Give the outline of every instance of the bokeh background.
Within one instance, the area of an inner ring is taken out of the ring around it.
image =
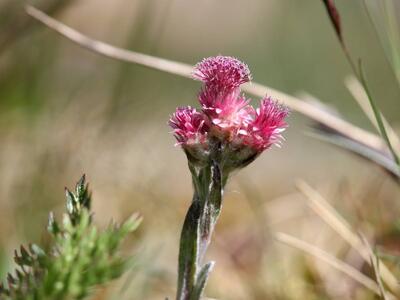
[[[80,48],[29,18],[24,12],[22,0],[0,0],[0,274],[2,279],[12,267],[12,250],[23,242],[43,243],[48,212],[54,210],[59,217],[64,209],[63,188],[72,185],[85,172],[93,190],[95,219],[99,226],[105,226],[110,219],[123,220],[135,211],[141,213],[145,220],[126,247],[126,252],[137,255],[138,267],[124,279],[128,282],[123,294],[113,299],[162,299],[166,296],[173,298],[176,282],[176,269],[180,228],[191,199],[191,181],[183,152],[175,146],[166,121],[177,105],[195,105],[200,83],[151,69],[106,58]],[[349,278],[318,261],[275,241],[273,233],[283,231],[308,241],[359,268],[364,266],[356,253],[307,206],[307,200],[296,190],[296,181],[302,179],[318,190],[353,226],[396,251],[400,242],[394,225],[398,215],[400,194],[395,182],[377,167],[351,154],[315,139],[309,135],[311,121],[293,112],[283,148],[269,150],[250,166],[234,175],[225,192],[224,208],[207,258],[218,261],[206,291],[208,297],[219,299],[372,299],[372,294]],[[344,80],[351,72],[338,43],[321,0],[201,0],[41,0],[32,4],[48,11],[56,18],[89,36],[120,47],[156,56],[193,64],[205,57],[220,54],[238,57],[249,65],[255,81],[293,95],[306,91],[337,110],[352,123],[372,131],[371,125],[344,85]],[[393,127],[400,129],[399,88],[360,1],[337,0],[337,5],[341,13],[345,38],[352,55],[363,59],[369,82],[380,107]],[[116,293],[118,282],[98,293],[98,299],[106,299]]]

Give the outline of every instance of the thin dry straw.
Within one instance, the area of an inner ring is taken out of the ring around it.
[[[41,11],[31,6],[27,6],[26,10],[28,14],[48,27],[80,46],[94,52],[110,58],[137,64],[173,74],[189,78],[193,69],[191,65],[186,64],[118,48],[110,45],[90,38],[56,20],[50,17]],[[379,151],[388,151],[387,147],[380,137],[353,125],[337,117],[332,115],[317,107],[281,92],[257,83],[253,83],[244,85],[243,90],[256,96],[263,97],[267,94],[274,98],[278,99],[294,110],[344,135],[348,136],[366,146]]]
[[[365,236],[362,235],[361,237],[366,248],[367,249],[370,256],[371,264],[373,268],[375,277],[376,277],[376,281],[378,285],[380,291],[381,297],[384,300],[388,300],[387,294],[383,285],[379,269],[380,268],[379,261],[378,257],[373,253],[371,246]]]
[[[370,255],[365,245],[359,236],[351,230],[351,226],[340,215],[319,193],[303,181],[297,181],[297,187],[305,196],[309,200],[308,204],[321,218],[324,221],[355,249],[368,264],[371,264]],[[400,291],[397,279],[383,263],[379,261],[380,269],[380,275],[382,279],[393,292],[398,293]]]
[[[383,142],[381,138],[376,135],[362,129],[324,110],[317,106],[282,92],[257,83],[244,85],[244,90],[254,95],[261,97],[265,96],[267,94],[283,102],[294,110],[333,130],[351,138],[369,147],[378,151],[386,151],[387,147]]]
[[[363,274],[359,271],[353,267],[340,260],[319,248],[312,245],[306,242],[284,233],[276,233],[275,237],[278,241],[296,249],[300,250],[304,252],[325,262],[334,268],[344,273],[375,293],[375,294],[380,295],[380,290],[377,284],[370,278]]]
[[[377,130],[379,130],[379,127],[375,118],[366,93],[365,90],[359,81],[354,76],[350,75],[345,80],[345,84],[347,88],[368,118]],[[389,138],[391,142],[398,152],[400,152],[400,138],[384,117],[383,117],[383,122],[386,128]]]
[[[181,63],[168,60],[143,54],[115,47],[110,45],[90,38],[52,18],[43,12],[29,5],[26,7],[26,11],[29,15],[73,42],[87,49],[110,58],[143,65],[147,67],[152,68],[169,73],[186,77],[191,77],[192,67],[186,64]]]
[[[346,135],[336,132],[335,132],[319,123],[316,123],[313,127],[316,131],[308,132],[306,134],[323,141],[337,146],[343,149],[346,149],[355,154],[357,154],[383,168],[388,174],[396,179],[400,179],[400,171],[394,160],[393,160],[390,152],[384,151],[378,151],[370,147],[366,146]],[[340,116],[340,115],[330,107],[325,105],[321,101],[310,95],[304,92],[300,92],[298,97],[303,100],[320,107],[325,110],[330,114]]]

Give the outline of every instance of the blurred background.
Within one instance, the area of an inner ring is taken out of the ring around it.
[[[0,279],[11,269],[13,249],[23,243],[42,243],[49,210],[60,216],[64,208],[63,186],[71,186],[85,172],[93,190],[95,219],[99,226],[105,226],[110,219],[123,220],[135,211],[141,213],[145,220],[126,247],[126,251],[139,257],[137,268],[126,276],[127,287],[118,299],[162,299],[166,296],[174,298],[179,236],[185,213],[191,200],[191,182],[185,156],[175,143],[167,124],[169,116],[179,104],[197,106],[198,82],[139,66],[108,59],[78,47],[28,17],[24,12],[24,0],[0,0]],[[308,207],[307,199],[296,190],[296,181],[302,179],[318,190],[356,230],[361,230],[395,253],[400,247],[400,235],[394,225],[398,215],[400,194],[398,185],[376,166],[340,149],[317,140],[309,135],[311,121],[293,112],[283,148],[269,150],[250,166],[234,175],[225,192],[224,208],[207,259],[218,261],[205,292],[210,298],[221,299],[375,299],[368,290],[325,264],[277,242],[273,238],[275,232],[286,232],[310,242],[360,269],[364,265],[353,249]],[[293,95],[306,91],[336,109],[354,124],[372,131],[372,127],[344,85],[344,79],[351,73],[321,1],[315,0],[217,0],[41,0],[32,3],[73,28],[89,36],[122,48],[192,64],[206,57],[219,54],[235,56],[249,65],[255,81]],[[400,129],[399,89],[377,38],[360,1],[337,0],[336,4],[341,13],[345,39],[353,57],[363,59],[369,83],[382,111],[395,129]],[[98,299],[108,299],[117,291],[119,282],[109,288],[98,292]]]

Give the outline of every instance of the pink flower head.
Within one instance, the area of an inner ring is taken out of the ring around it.
[[[250,71],[247,65],[235,58],[227,56],[217,56],[203,59],[202,61],[195,66],[195,69],[192,75],[194,79],[204,82],[207,87],[212,86],[219,91],[229,91],[238,88],[241,84],[251,81],[251,76]]]
[[[289,112],[287,107],[280,104],[269,97],[265,97],[261,102],[259,108],[253,110],[253,120],[249,122],[244,122],[236,135],[245,145],[249,146],[259,152],[261,152],[274,144],[280,146],[282,138],[281,133],[286,129],[287,125],[284,119],[288,116]]]
[[[227,56],[217,56],[204,59],[196,65],[193,77],[204,82],[204,86],[199,95],[199,101],[202,106],[203,111],[208,118],[212,126],[224,135],[229,134],[232,129],[240,125],[242,119],[246,112],[249,101],[240,94],[240,85],[251,80],[251,76],[248,66],[241,62],[235,58]]]
[[[218,127],[223,131],[230,130],[234,127],[240,126],[244,119],[247,115],[249,100],[242,96],[239,89],[235,89],[227,93],[216,93],[213,87],[208,88],[206,87],[199,93],[199,102],[201,103],[203,111],[212,125]]]
[[[196,109],[189,106],[187,107],[178,107],[175,112],[171,117],[169,121],[169,125],[173,130],[174,135],[177,140],[177,145],[180,145],[184,146],[189,145],[202,144],[206,142],[207,134],[207,127],[205,123],[204,115],[200,112],[196,111]]]
[[[241,95],[240,85],[251,80],[251,76],[247,65],[232,57],[224,56],[205,58],[197,64],[193,73],[193,78],[202,81],[204,84],[199,94],[199,100],[202,110],[197,112],[193,107],[178,108],[169,121],[179,145],[183,147],[190,162],[201,167],[208,164],[216,151],[221,151],[224,169],[228,173],[235,169],[242,168],[249,164],[262,152],[275,144],[279,146],[283,138],[281,134],[287,127],[285,120],[289,112],[288,108],[267,97],[261,100],[260,107],[255,109],[249,104],[250,100]]]

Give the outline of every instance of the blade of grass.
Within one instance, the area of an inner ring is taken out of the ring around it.
[[[374,100],[373,99],[368,87],[368,86],[363,69],[362,64],[360,59],[359,61],[359,71],[360,81],[363,86],[367,96],[369,102],[372,109],[378,125],[379,130],[381,135],[385,141],[389,149],[392,154],[394,160],[400,169],[400,160],[389,138],[383,121],[383,117]]]
[[[360,107],[377,130],[379,130],[378,124],[368,100],[368,96],[364,88],[361,84],[355,77],[350,75],[345,80],[345,85],[356,101]],[[396,151],[396,152],[400,152],[400,139],[394,130],[382,115],[382,120],[387,132],[389,138],[391,142]]]
[[[399,53],[395,54],[393,42],[390,38],[388,26],[386,23],[386,30],[388,43],[385,43],[384,38],[378,29],[378,24],[374,20],[370,7],[367,3],[367,0],[363,0],[362,2],[367,16],[374,30],[375,34],[384,53],[384,56],[400,87],[400,81],[399,56],[398,58]],[[385,2],[382,0],[381,4]],[[382,21],[382,15],[380,19]],[[389,46],[384,46],[387,45]]]
[[[322,0],[326,8],[327,8],[328,14],[331,20],[343,51],[349,64],[351,67],[355,75],[359,80],[363,86],[368,96],[368,99],[373,111],[379,127],[379,131],[387,146],[392,154],[393,158],[400,171],[400,162],[399,158],[394,150],[390,141],[387,135],[385,127],[383,123],[381,114],[378,108],[373,100],[372,95],[369,90],[362,67],[361,60],[359,60],[358,68],[354,63],[349,51],[343,38],[342,30],[340,26],[339,27],[335,24],[340,22],[340,15],[333,1],[331,0]]]
[[[304,181],[298,180],[296,185],[299,190],[306,198],[311,209],[320,216],[323,221],[325,222],[359,253],[362,258],[369,264],[371,263],[368,251],[359,236],[353,232],[349,223],[325,200],[324,197]],[[400,290],[397,279],[383,263],[381,263],[380,274],[382,278],[391,290],[397,294]]]
[[[326,263],[335,269],[347,275],[362,285],[370,290],[375,294],[380,295],[380,291],[378,285],[371,279],[353,267],[340,260],[319,248],[312,245],[306,242],[284,233],[276,233],[275,237],[277,241],[278,241],[291,247],[302,251]]]
[[[394,162],[388,155],[391,154],[384,153],[365,146],[358,142],[348,137],[335,132],[332,132],[322,127],[317,125],[316,129],[315,127],[316,132],[307,132],[306,134],[312,137],[339,147],[339,148],[348,150],[352,153],[357,155],[368,160],[369,161],[374,163],[380,167],[392,177],[397,182],[400,178],[400,170]]]
[[[400,83],[399,76],[399,49],[400,41],[398,35],[398,26],[396,18],[394,14],[394,3],[390,0],[384,0],[383,5],[386,16],[387,24],[388,39],[392,54],[392,68],[399,83]],[[396,150],[394,149],[386,129],[387,127],[384,118],[375,103],[369,90],[365,75],[362,67],[361,60],[359,60],[359,73],[355,72],[358,78],[363,86],[377,123],[379,131],[391,152],[394,160],[400,171],[400,160]],[[379,36],[378,31],[367,5],[366,0],[362,1],[368,17],[374,28],[383,48],[383,43]]]
[[[374,149],[365,145],[354,139],[346,133],[334,131],[320,123],[317,122],[312,126],[315,131],[311,132],[306,132],[307,135],[325,142],[330,143],[340,148],[345,149],[366,159],[376,164],[381,167],[391,176],[396,180],[400,179],[400,171],[399,169],[393,160],[390,152]],[[340,117],[340,114],[331,107],[324,104],[319,100],[313,96],[305,92],[301,92],[298,97],[308,103],[312,103],[314,105],[332,115]],[[366,99],[366,106],[370,111],[370,107]],[[372,120],[375,121],[375,119],[371,110]],[[393,132],[393,138],[397,138],[393,130]]]
[[[395,12],[397,11],[394,4],[392,0],[383,0],[384,13],[385,12],[388,31],[388,37],[395,69],[399,72],[400,64],[400,47],[399,28]]]
[[[190,65],[122,49],[110,45],[90,38],[56,20],[50,17],[41,11],[31,6],[27,6],[26,11],[31,16],[59,34],[80,46],[101,55],[118,60],[141,65],[172,74],[190,78],[193,67]],[[328,113],[310,104],[282,92],[260,84],[253,83],[244,85],[243,90],[256,96],[263,97],[267,94],[279,100],[296,111],[339,132],[350,136],[364,145],[380,151],[385,149],[386,146],[379,137],[373,134]]]

